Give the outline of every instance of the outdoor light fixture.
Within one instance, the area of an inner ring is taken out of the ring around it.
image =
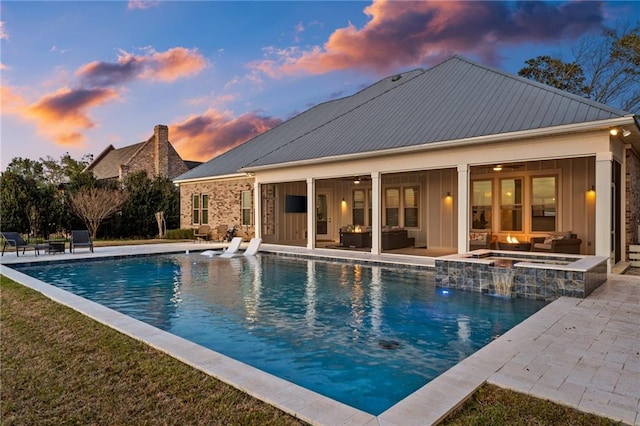
[[[610,134],[613,136],[616,136],[618,133],[618,129],[614,128],[610,130]]]
[[[628,129],[623,129],[622,132],[623,137],[629,137],[627,136],[631,135],[631,131],[627,130]]]
[[[354,184],[359,184],[360,182],[360,178],[358,177],[357,176],[354,180]]]
[[[449,192],[447,192],[446,195],[447,198],[451,198],[451,193]]]
[[[495,165],[493,168],[493,171],[500,171],[502,170],[502,166],[501,164],[497,164],[499,165]]]

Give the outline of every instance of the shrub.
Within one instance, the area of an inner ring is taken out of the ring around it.
[[[193,239],[194,230],[192,229],[174,229],[172,230],[167,230],[165,234],[165,239],[179,240],[180,239]]]

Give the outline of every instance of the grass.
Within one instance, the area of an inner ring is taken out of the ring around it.
[[[457,410],[449,415],[441,424],[446,426],[501,425],[553,426],[557,425],[570,426],[590,426],[621,425],[621,423],[591,414],[580,412],[572,408],[494,386],[486,384],[479,389]]]
[[[119,424],[147,424],[266,425],[300,425],[305,423],[216,379],[138,341],[115,331],[71,309],[56,303],[34,291],[0,276],[0,338],[1,382],[0,417],[2,425]]]
[[[5,277],[0,275],[0,384],[0,424],[5,425],[37,424],[42,425],[79,424],[144,424],[271,425],[301,425],[305,423],[281,411],[136,340],[128,337]],[[610,425],[618,423],[543,400],[485,384],[457,410],[443,421],[443,425]]]

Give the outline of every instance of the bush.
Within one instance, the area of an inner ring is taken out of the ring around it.
[[[194,230],[192,229],[174,229],[172,230],[167,230],[165,235],[165,239],[179,240],[182,239],[194,239]]]

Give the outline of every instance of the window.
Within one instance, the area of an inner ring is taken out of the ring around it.
[[[390,188],[385,190],[385,226],[398,226],[399,224],[400,193],[400,190],[397,188]]]
[[[522,187],[523,187],[521,178],[516,178],[512,179],[504,179],[500,181],[500,186],[501,190],[500,195],[501,231],[523,231],[523,222],[522,218],[523,214],[522,204],[523,200]]]
[[[356,225],[365,226],[365,190],[354,190],[353,193],[353,210],[352,208],[353,224]]]
[[[413,227],[417,228],[419,225],[419,187],[408,187],[404,189],[404,227]]]
[[[208,195],[204,194],[193,194],[192,199],[192,204],[193,208],[192,213],[192,223],[197,225],[198,224],[208,224]]]
[[[242,191],[241,196],[241,225],[251,225],[252,196],[252,191],[248,190],[249,191]]]
[[[192,223],[195,224],[200,224],[200,194],[193,194],[192,199],[192,205],[193,209],[192,214]]]
[[[472,182],[472,223],[471,225],[472,229],[492,229],[492,180],[487,180],[485,181],[476,181]]]
[[[556,231],[556,177],[534,177],[531,181],[532,185],[531,202],[531,229],[533,232],[540,231]]]

